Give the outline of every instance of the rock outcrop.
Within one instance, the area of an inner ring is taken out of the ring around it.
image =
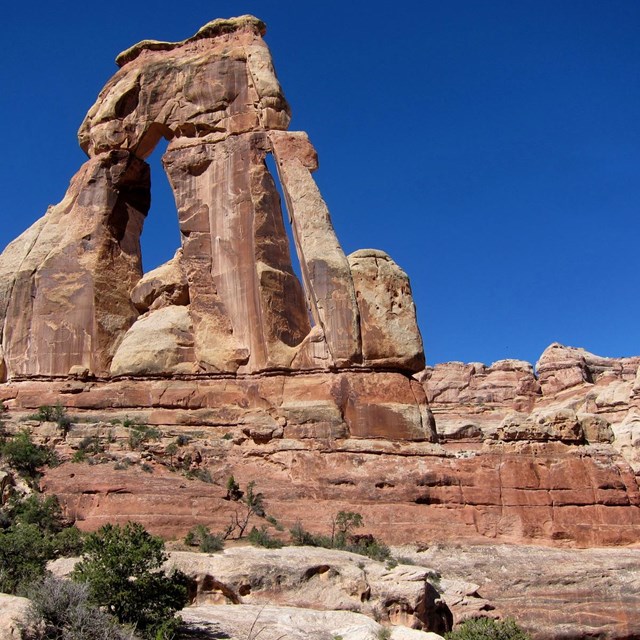
[[[21,597],[4,594],[0,593],[0,640],[18,640],[22,637],[21,633],[21,629],[27,620],[27,613],[30,603],[28,599]]]
[[[580,349],[554,344],[547,348],[537,362],[535,372],[532,365],[523,361],[505,360],[486,366],[480,363],[447,363],[426,369],[416,377],[422,381],[430,407],[435,417],[440,441],[481,442],[488,438],[509,441],[549,441],[594,445],[611,443],[636,473],[640,473],[640,457],[637,444],[640,440],[640,357],[624,358],[604,358]]]
[[[442,580],[443,596],[458,621],[476,613],[472,603],[456,601],[447,588],[449,581],[459,580],[476,582],[478,593],[495,608],[481,613],[489,616],[499,614],[513,617],[537,640],[554,640],[558,638],[611,638],[630,639],[640,636],[640,548],[568,550],[522,545],[476,545],[464,547],[443,543],[417,553],[402,551],[417,562],[433,568],[447,578]]]
[[[118,56],[119,71],[108,82],[79,129],[79,142],[89,157],[73,179],[64,198],[0,254],[0,399],[9,411],[3,424],[10,434],[27,428],[36,440],[56,448],[63,464],[44,473],[43,488],[59,497],[67,515],[88,531],[110,521],[138,520],[155,533],[180,537],[197,523],[222,531],[238,506],[223,497],[229,475],[264,492],[271,513],[287,528],[299,521],[314,533],[326,532],[338,510],[360,511],[369,532],[388,543],[529,544],[582,547],[629,545],[640,542],[640,358],[605,359],[579,349],[552,344],[536,364],[504,359],[491,365],[448,363],[426,368],[408,277],[386,253],[371,248],[344,255],[313,175],[318,156],[305,133],[288,131],[290,112],[264,41],[264,24],[250,16],[212,22],[183,42],[143,41]],[[170,141],[162,161],[174,191],[182,242],[173,259],[148,274],[141,273],[140,236],[151,202],[148,157],[162,137]],[[633,598],[606,599],[604,582],[594,606],[603,623],[581,611],[563,636],[636,637],[637,621],[614,607],[637,606]],[[501,591],[487,589],[480,575],[459,571],[447,585],[459,611],[490,615],[515,611]],[[352,622],[311,611],[285,628],[292,638],[311,623],[339,636]],[[63,406],[71,423],[66,429],[28,417],[42,404]],[[294,241],[290,248],[276,180],[280,182]],[[369,637],[381,629],[368,620],[352,637]],[[268,610],[274,629],[290,614]],[[246,604],[229,608],[229,625],[240,615]],[[397,620],[423,620],[414,613],[401,609]],[[572,604],[570,591],[558,596],[563,608]],[[273,155],[278,176],[272,176],[265,161]],[[292,265],[292,249],[300,261],[300,280]]]
[[[184,609],[179,613],[187,625],[198,637],[211,639],[240,637],[249,639],[259,632],[261,640],[279,640],[283,638],[290,640],[332,640],[337,637],[346,640],[377,640],[381,637],[387,637],[391,640],[441,640],[441,636],[430,632],[424,632],[404,627],[392,627],[385,636],[385,627],[364,615],[347,611],[323,611],[285,606],[229,605],[205,606]]]
[[[0,258],[0,311],[4,377],[65,376],[76,366],[100,377],[129,375],[226,374],[370,367],[412,372],[422,369],[424,357],[407,277],[383,252],[366,252],[350,265],[334,232],[329,212],[310,173],[318,167],[315,151],[304,132],[286,132],[291,113],[273,69],[270,54],[262,38],[265,24],[250,16],[212,22],[183,42],[143,41],[117,57],[121,69],[107,83],[79,129],[79,143],[90,158],[74,178],[64,200],[13,243]],[[182,244],[173,261],[142,278],[139,239],[150,201],[149,167],[144,161],[162,137],[171,140],[163,160],[176,199]],[[302,272],[302,284],[294,272],[276,184],[264,161],[270,153],[275,157]]]
[[[219,553],[208,555],[189,552],[172,552],[169,564],[184,572],[195,581],[196,589],[193,599],[194,605],[219,604],[280,604],[305,609],[350,611],[363,614],[385,624],[426,630],[442,634],[451,628],[452,616],[436,590],[428,581],[432,572],[422,567],[403,565],[387,568],[384,564],[359,555],[338,550],[302,547],[288,547],[270,550],[244,546],[231,548]]]

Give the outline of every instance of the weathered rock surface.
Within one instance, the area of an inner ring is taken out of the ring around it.
[[[126,150],[106,152],[88,161],[75,176],[63,201],[47,211],[46,215],[15,241],[0,256],[0,321],[7,376],[67,375],[73,366],[80,366],[98,374],[106,373],[119,341],[138,315],[129,297],[130,291],[142,274],[139,240],[144,218],[149,208],[149,167]]]
[[[583,350],[554,344],[545,350],[537,364],[538,378],[530,364],[511,360],[497,362],[488,367],[479,363],[448,363],[425,369],[417,377],[423,383],[430,407],[435,417],[440,438],[445,440],[480,441],[486,438],[513,440],[555,440],[579,443],[612,442],[634,468],[638,468],[637,448],[631,443],[636,442],[636,415],[640,413],[640,386],[636,383],[640,358],[602,358]]]
[[[139,318],[125,335],[111,363],[110,371],[113,376],[126,374],[133,375],[191,374],[197,373],[194,355],[193,325],[189,311],[185,306],[167,306],[146,313]]]
[[[190,630],[198,638],[248,638],[259,632],[261,640],[277,640],[285,637],[291,640],[332,640],[338,636],[346,640],[377,640],[384,629],[382,625],[363,615],[347,611],[320,611],[291,607],[278,606],[236,605],[220,605],[216,606],[201,606],[183,609],[180,614]],[[439,635],[401,627],[391,627],[390,632],[390,640],[440,640]]]
[[[19,640],[21,637],[21,626],[26,623],[27,615],[27,611],[30,601],[26,598],[0,593],[0,640]]]
[[[310,173],[317,168],[316,153],[305,134],[285,132],[291,115],[262,36],[266,26],[252,16],[209,22],[192,37],[178,43],[143,41],[117,57],[120,70],[107,83],[79,129],[79,143],[90,157],[72,182],[64,199],[0,255],[0,323],[2,327],[0,379],[39,376],[63,376],[79,368],[95,375],[247,374],[276,370],[328,370],[368,366],[414,373],[423,367],[424,358],[407,276],[385,255],[376,274],[359,261],[355,264],[365,320],[364,334],[350,265],[340,246],[326,206]],[[149,167],[144,161],[162,137],[171,140],[163,159],[177,205],[182,245],[173,260],[141,279],[140,236],[150,200]],[[302,272],[302,285],[294,274],[278,191],[264,160],[271,153],[276,158]]]
[[[328,532],[332,515],[343,509],[361,512],[369,532],[389,543],[417,542],[426,544],[445,539],[478,543],[495,541],[575,544],[581,546],[630,544],[637,541],[640,522],[638,486],[632,470],[623,464],[611,445],[567,445],[560,443],[491,443],[461,448],[457,446],[330,436],[292,439],[280,435],[287,430],[274,421],[269,428],[262,419],[240,428],[222,424],[215,429],[201,424],[162,426],[166,438],[145,445],[140,452],[129,452],[128,429],[104,426],[101,441],[108,453],[100,466],[68,463],[47,471],[43,482],[48,492],[58,495],[82,528],[94,529],[107,520],[123,522],[134,517],[152,530],[170,537],[183,535],[196,523],[206,524],[214,530],[224,530],[234,507],[224,500],[226,479],[232,474],[243,485],[253,480],[268,499],[269,512],[290,529],[299,519],[305,527],[316,532]],[[190,440],[174,454],[174,466],[209,473],[211,484],[185,479],[182,474],[166,471],[171,462],[165,448],[180,435]],[[70,430],[66,445],[69,456],[92,429],[85,426]],[[136,464],[126,469],[116,463],[124,456]],[[145,473],[140,464],[146,463],[152,473]],[[143,413],[128,414],[142,420]]]
[[[276,604],[316,610],[340,610],[362,613],[380,622],[443,633],[451,628],[452,620],[450,613],[429,581],[429,569],[402,564],[388,570],[384,564],[359,555],[337,550],[308,547],[288,547],[271,550],[244,546],[226,549],[222,552],[210,555],[188,552],[173,552],[168,563],[184,572],[194,580],[198,587],[192,604]]]
[[[187,280],[182,265],[183,250],[179,248],[173,259],[144,275],[138,282],[131,292],[131,299],[137,310],[142,313],[173,305],[187,305],[189,301],[189,292]]]
[[[403,548],[403,553],[420,563],[438,571],[448,578],[442,581],[444,596],[458,622],[470,613],[447,594],[446,583],[448,579],[470,580],[479,585],[476,592],[486,599],[504,616],[512,616],[538,640],[554,640],[558,638],[637,638],[640,634],[640,547],[633,548],[573,550],[521,545],[473,545],[464,547],[443,543],[413,555]]]
[[[416,324],[416,315],[408,277],[392,259],[383,251],[369,250],[356,251],[348,256],[349,265],[353,278],[360,320],[363,358],[366,365],[389,367],[392,363],[402,368],[406,367],[421,369],[424,365],[424,353],[419,331]]]

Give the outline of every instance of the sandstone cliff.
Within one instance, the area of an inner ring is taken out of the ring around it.
[[[213,21],[183,42],[143,41],[117,57],[120,68],[106,85],[80,127],[79,141],[89,158],[74,177],[64,198],[0,254],[0,399],[10,411],[5,426],[10,433],[24,428],[59,451],[63,464],[46,472],[42,486],[60,497],[68,515],[88,530],[110,521],[138,520],[155,533],[178,537],[198,522],[220,531],[235,509],[223,495],[230,474],[244,485],[253,480],[268,499],[269,511],[287,528],[299,520],[311,531],[327,531],[332,514],[344,509],[362,512],[369,532],[390,543],[529,544],[570,547],[638,544],[640,525],[640,358],[610,359],[554,343],[535,365],[507,359],[490,365],[449,363],[426,368],[408,277],[386,253],[368,248],[345,256],[312,173],[317,167],[316,153],[305,133],[287,131],[291,113],[274,71],[259,19],[246,17]],[[148,156],[162,137],[170,141],[163,162],[174,192],[182,242],[173,260],[143,275],[139,241],[150,198]],[[28,418],[38,406],[59,404],[69,413],[70,429]],[[625,627],[607,622],[603,635],[622,638],[640,634],[636,615]],[[628,607],[628,599],[609,594],[600,598],[599,610]],[[290,248],[276,183],[280,182],[294,239]],[[273,154],[278,176],[271,176],[264,159]],[[291,251],[300,257],[301,279],[292,268]]]

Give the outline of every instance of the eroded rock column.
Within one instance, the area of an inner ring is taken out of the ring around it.
[[[322,327],[335,366],[361,363],[361,352],[358,311],[351,273],[348,262],[335,233],[327,207],[311,174],[317,167],[317,156],[305,133],[270,132],[270,138],[289,212],[293,232],[300,260],[305,287],[315,322]]]
[[[0,279],[2,283],[0,317],[4,327],[2,339],[7,370],[11,376],[43,375],[48,376],[66,376],[74,366],[100,375],[106,373],[117,344],[138,315],[129,297],[130,291],[142,274],[139,239],[144,218],[149,208],[149,169],[145,162],[124,151],[113,151],[87,161],[73,179],[64,199],[7,248],[0,258]]]
[[[256,371],[290,366],[296,348],[310,331],[302,290],[292,268],[277,190],[264,162],[266,152],[264,134],[256,133],[231,137],[218,143],[181,147],[173,144],[164,156],[164,163],[175,193],[183,242],[183,263],[189,284],[197,361],[215,371]]]

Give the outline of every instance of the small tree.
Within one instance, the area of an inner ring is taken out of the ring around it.
[[[37,494],[33,494],[14,504],[10,513],[11,517],[16,524],[32,524],[37,526],[42,533],[53,535],[59,533],[64,528],[65,524],[58,498],[56,496],[42,497]]]
[[[243,537],[251,519],[254,515],[261,518],[265,517],[264,495],[260,492],[254,491],[255,483],[256,482],[252,481],[247,484],[246,491],[238,501],[245,507],[241,510],[236,510],[231,518],[231,522],[224,534],[225,539],[230,538],[235,532],[235,538],[239,539]],[[238,492],[239,487],[236,485]],[[233,480],[232,476],[229,480]]]
[[[332,522],[332,543],[341,546],[346,544],[348,538],[352,533],[353,529],[359,528],[363,526],[363,519],[360,513],[348,511],[339,511]]]
[[[92,603],[104,607],[122,623],[133,624],[146,638],[169,637],[177,624],[174,614],[187,603],[186,576],[178,571],[166,576],[161,567],[167,558],[162,539],[149,534],[141,524],[129,522],[124,527],[108,524],[86,538],[83,559],[75,568],[72,577],[79,581],[88,583]]]
[[[31,479],[37,478],[37,472],[38,468],[52,462],[54,458],[53,452],[45,447],[37,445],[32,442],[30,434],[26,431],[21,431],[12,438],[7,440],[3,443],[1,452],[9,465]]]
[[[28,584],[41,577],[44,573],[47,561],[53,557],[53,550],[50,538],[44,536],[36,524],[25,524],[23,525],[13,526],[0,534],[0,592],[23,594]]]
[[[239,501],[243,497],[244,493],[240,490],[240,486],[235,480],[234,476],[232,474],[227,480],[227,484],[226,486],[227,492],[224,498],[225,500],[234,501]]]

